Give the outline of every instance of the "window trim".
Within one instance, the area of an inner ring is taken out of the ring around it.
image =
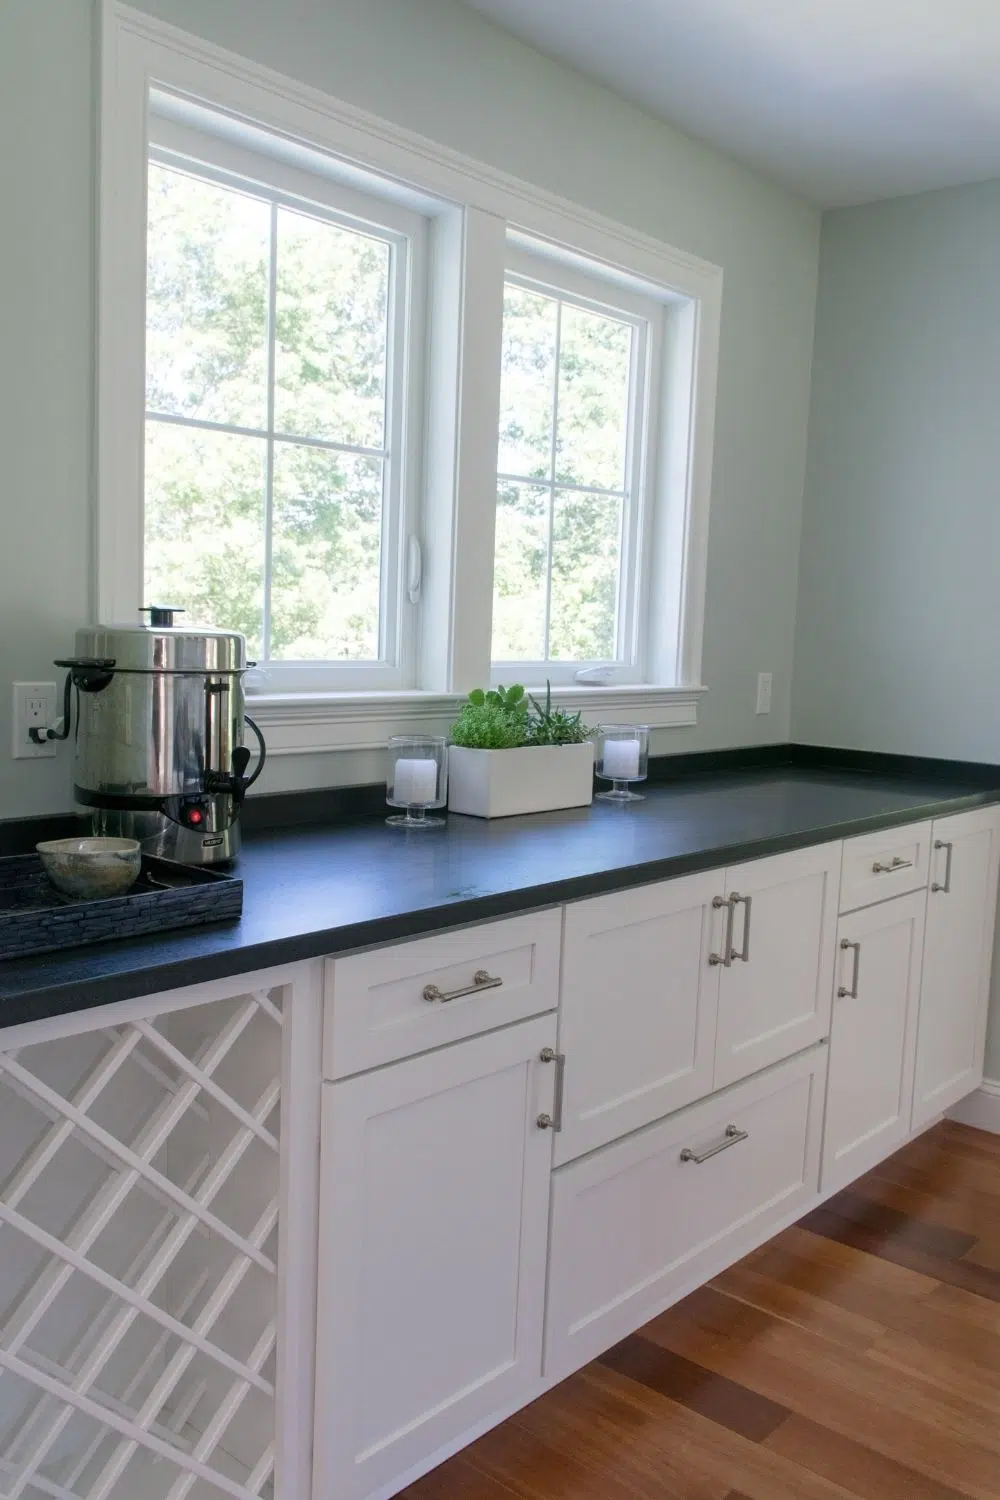
[[[671,459],[659,481],[671,494],[651,549],[654,567],[673,568],[677,610],[650,612],[658,649],[645,667],[650,682],[628,690],[641,720],[654,724],[695,723],[700,695],[707,545],[723,275],[721,268],[367,112],[113,0],[102,0],[100,58],[97,358],[96,514],[94,532],[95,615],[106,621],[124,617],[135,607],[121,581],[142,520],[133,501],[142,478],[135,434],[141,431],[144,385],[143,341],[134,337],[137,309],[144,314],[145,167],[150,87],[169,91],[337,157],[359,177],[372,173],[400,184],[400,196],[441,204],[431,235],[461,273],[464,301],[448,307],[442,347],[455,364],[454,384],[429,416],[424,470],[430,524],[449,527],[426,578],[424,617],[418,649],[418,698],[430,707],[483,681],[489,670],[489,618],[483,623],[482,599],[492,595],[492,514],[495,507],[496,437],[503,268],[509,239],[569,264],[593,264],[616,285],[657,292],[668,306],[666,337],[669,389],[663,408]],[[263,719],[293,721],[297,702],[304,722],[327,724],[328,749],[357,745],[357,715],[371,711],[378,745],[393,702],[405,720],[415,694],[380,695],[377,714],[370,694],[284,695],[276,708],[268,695],[257,700]],[[621,714],[623,687],[578,688],[603,716]],[[445,438],[461,421],[462,444],[452,452]],[[295,728],[286,732],[281,753],[295,753]],[[316,735],[302,734],[301,751],[317,750]]]

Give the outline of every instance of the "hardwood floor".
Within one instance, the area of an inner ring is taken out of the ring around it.
[[[1000,1138],[945,1121],[801,1221],[404,1492],[406,1500],[875,1500],[997,1500],[1000,1495]]]

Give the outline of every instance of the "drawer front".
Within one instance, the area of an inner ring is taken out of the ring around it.
[[[562,1378],[615,1343],[766,1238],[771,1226],[807,1210],[817,1193],[827,1051],[823,1044],[554,1173],[544,1368],[545,1378]]]
[[[928,821],[892,829],[844,841],[839,909],[842,913],[925,888],[928,880],[932,824]]]
[[[324,1076],[331,1081],[557,1008],[561,934],[561,911],[554,909],[472,928],[466,928],[327,961],[325,973]]]

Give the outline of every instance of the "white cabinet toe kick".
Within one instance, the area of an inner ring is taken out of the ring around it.
[[[862,1174],[978,1086],[982,1072],[1000,852],[1000,807],[987,807],[456,930],[9,1029],[0,1038],[0,1491],[81,1499],[222,1494],[241,1500],[384,1500]]]

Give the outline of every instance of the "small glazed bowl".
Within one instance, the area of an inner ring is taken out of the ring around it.
[[[80,899],[91,899],[121,895],[135,883],[141,868],[141,849],[138,841],[126,838],[94,837],[74,837],[38,843],[36,849],[49,880],[63,894]]]

